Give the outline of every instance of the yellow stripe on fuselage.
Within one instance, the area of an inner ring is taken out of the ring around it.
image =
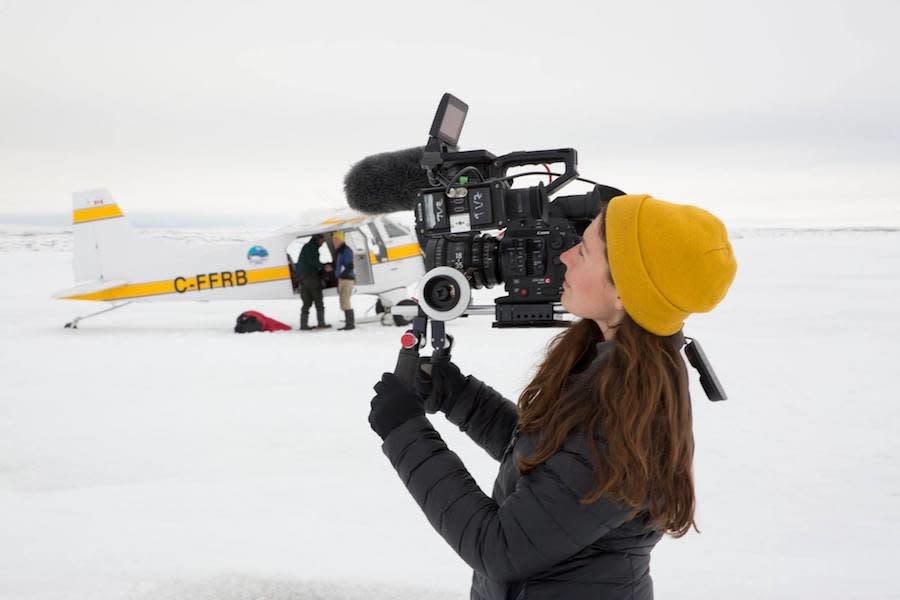
[[[100,220],[122,217],[123,214],[117,204],[111,204],[73,210],[73,224],[80,224]]]
[[[241,287],[246,285],[291,279],[288,265],[278,266],[251,270],[239,269],[232,271],[225,271],[199,274],[191,276],[179,276],[166,280],[128,284],[95,292],[68,296],[61,298],[72,300],[105,301],[123,300],[171,294],[182,294],[194,292],[235,287]]]
[[[418,243],[413,243],[395,247],[388,247],[387,252],[389,261],[402,259],[420,255],[421,251],[420,247]]]
[[[287,265],[251,270],[247,271],[248,284],[261,283],[290,279],[290,271]]]
[[[413,243],[400,246],[387,248],[387,261],[398,260],[417,256],[421,255],[421,249],[418,243]],[[370,263],[374,265],[380,262],[378,258],[374,253],[370,253]]]

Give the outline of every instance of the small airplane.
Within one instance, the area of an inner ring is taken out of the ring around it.
[[[389,215],[365,215],[345,209],[326,218],[283,228],[256,242],[219,244],[200,247],[140,236],[130,225],[119,206],[106,189],[74,193],[73,227],[74,231],[73,264],[76,286],[54,294],[57,299],[106,302],[112,306],[103,310],[78,317],[65,326],[76,329],[79,321],[120,308],[132,302],[295,299],[299,297],[294,263],[302,245],[315,234],[324,234],[326,242],[319,248],[322,264],[332,262],[333,248],[331,234],[342,231],[346,244],[353,250],[356,279],[355,293],[376,295],[376,316],[358,322],[379,320],[384,324],[408,325],[408,309],[391,314],[392,307],[414,305],[407,288],[425,274],[422,252],[414,232]],[[326,274],[324,296],[337,296],[336,282]]]

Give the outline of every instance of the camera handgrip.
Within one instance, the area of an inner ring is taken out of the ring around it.
[[[402,381],[413,388],[415,383],[416,371],[418,367],[419,357],[419,352],[418,345],[411,348],[402,348],[399,352],[397,362],[393,373]]]

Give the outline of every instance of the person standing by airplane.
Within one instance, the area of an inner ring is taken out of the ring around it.
[[[340,302],[340,309],[345,313],[345,326],[338,330],[355,330],[355,316],[351,301],[355,280],[353,257],[353,251],[345,242],[343,232],[338,231],[333,234],[333,242],[335,250],[334,269],[338,284],[338,290]]]
[[[311,238],[302,248],[296,265],[299,275],[299,288],[302,301],[300,325],[301,330],[321,329],[330,328],[329,324],[325,323],[321,278],[322,271],[331,271],[331,266],[322,264],[319,257],[319,249],[325,240],[323,234],[314,234]],[[316,327],[310,327],[308,322],[310,309],[313,302],[316,308],[317,322]]]

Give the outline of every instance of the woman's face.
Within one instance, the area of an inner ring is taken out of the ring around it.
[[[561,255],[561,260],[566,267],[566,271],[561,302],[567,311],[579,317],[596,321],[601,328],[606,339],[610,339],[610,330],[619,324],[625,313],[624,308],[615,287],[612,283],[606,253],[605,244],[599,234],[599,217],[594,219],[585,231],[581,242]]]

